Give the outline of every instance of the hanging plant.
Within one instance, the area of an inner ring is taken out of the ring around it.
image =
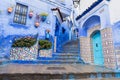
[[[29,18],[32,18],[34,13],[33,12],[31,9],[29,13]]]
[[[42,13],[40,14],[41,18],[41,22],[42,20],[44,22],[47,18],[48,14],[46,13]]]
[[[10,7],[7,9],[8,13],[12,13],[13,9],[13,7]]]

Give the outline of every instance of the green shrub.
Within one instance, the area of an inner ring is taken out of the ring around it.
[[[44,12],[40,13],[40,16],[48,16],[48,14]]]
[[[40,48],[38,49],[50,49],[52,45],[52,43],[46,40],[39,40],[39,44]]]
[[[36,39],[35,38],[27,37],[25,38],[21,38],[17,40],[13,43],[12,47],[30,47],[34,45],[36,43]]]

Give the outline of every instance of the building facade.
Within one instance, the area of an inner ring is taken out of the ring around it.
[[[46,34],[46,30],[49,30],[51,35],[50,39],[52,42],[53,48],[55,44],[56,45],[58,46],[63,43],[69,39],[69,32],[68,23],[63,19],[69,16],[71,12],[71,7],[69,6],[73,3],[69,3],[69,5],[67,0],[58,0],[60,1],[54,0],[18,0],[1,0],[0,3],[0,57],[5,57],[3,56],[9,57],[10,55],[10,51],[12,43],[18,38],[24,36],[34,36],[38,34],[38,39],[45,39]],[[46,15],[46,17],[42,18],[42,15]],[[56,38],[57,43],[54,44],[55,40]],[[56,49],[58,48],[54,48],[52,49]]]
[[[119,30],[119,22],[115,23],[116,24],[111,24],[110,17],[111,15],[109,11],[110,8],[109,7],[110,2],[106,0],[99,0],[94,3],[80,15],[76,18],[77,21],[79,25],[79,29],[80,43],[80,54],[82,59],[87,63],[98,65],[105,66],[109,68],[117,69],[120,68],[119,65],[119,39],[118,34],[119,36],[119,31],[116,30]]]

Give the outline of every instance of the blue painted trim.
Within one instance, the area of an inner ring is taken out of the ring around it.
[[[99,4],[104,0],[99,0],[95,2],[89,7],[89,8],[84,11],[81,15],[77,16],[76,20],[78,20],[88,13],[89,12]]]

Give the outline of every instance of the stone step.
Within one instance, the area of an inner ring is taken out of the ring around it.
[[[73,56],[54,56],[54,58],[75,58],[79,58],[79,55],[76,56],[78,57],[74,57],[77,55]]]
[[[115,72],[107,72],[101,73],[97,74],[99,73],[75,73],[69,74],[71,73],[67,74],[63,74],[60,72],[56,72],[56,74],[51,73],[49,72],[48,74],[44,73],[40,74],[42,73],[32,73],[18,74],[17,73],[15,74],[10,73],[12,74],[9,73],[5,74],[0,74],[0,79],[3,80],[120,80],[120,78],[115,76]],[[49,68],[48,67],[48,71],[54,70],[55,69]],[[64,68],[59,68],[61,69],[57,68],[61,71],[62,70],[63,72]],[[107,76],[105,75],[110,74]],[[101,75],[99,77],[99,74]]]
[[[77,45],[64,45],[63,48],[68,47],[80,47]]]
[[[115,72],[114,70],[99,66],[90,65],[82,64],[69,64],[71,65],[65,64],[56,64],[58,65],[54,64],[45,65],[35,64],[37,65],[31,64],[27,64],[23,65],[19,64],[10,64],[6,66],[0,68],[0,80],[120,80],[120,72]]]
[[[62,49],[67,51],[68,50],[79,51],[79,48],[72,48],[66,47]]]
[[[75,48],[79,48],[79,46],[77,47],[67,46],[63,46],[63,48],[68,48],[72,49]]]
[[[73,53],[71,52],[76,53],[74,52],[78,53],[80,51],[77,49],[63,49],[62,52],[68,52]]]
[[[66,43],[67,44],[78,44],[79,42],[79,40],[73,40]]]
[[[74,51],[70,50],[66,51],[68,50],[63,51],[65,50],[61,51],[63,53],[79,53],[79,51]]]
[[[55,60],[78,60],[80,58],[74,57],[54,57]]]
[[[78,60],[37,60],[35,61],[12,61],[12,63],[23,64],[86,64],[82,61]]]
[[[84,62],[83,61],[73,60],[38,60],[37,63],[48,64],[46,63],[51,64],[58,64],[56,63],[61,64],[76,64],[74,63],[79,64],[84,64]]]
[[[77,53],[54,53],[53,56],[69,56],[67,57],[73,56],[71,57],[77,56],[78,58],[79,54]]]

